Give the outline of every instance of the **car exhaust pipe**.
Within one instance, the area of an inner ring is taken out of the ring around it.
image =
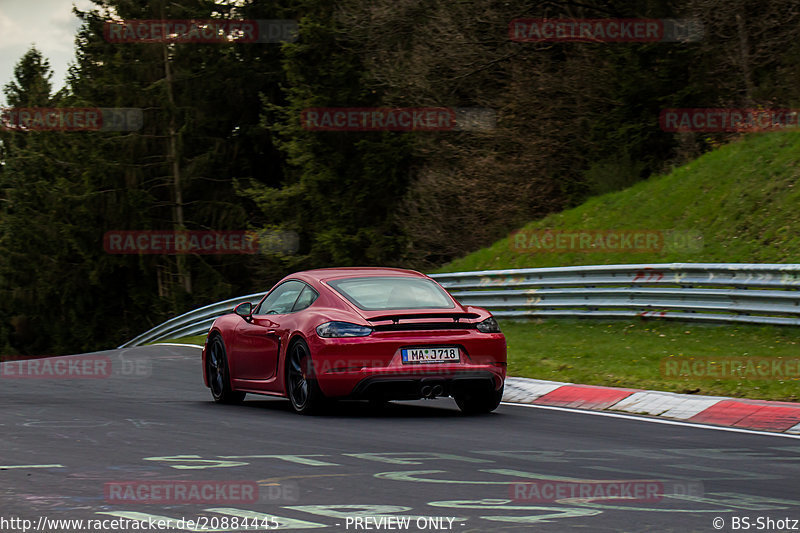
[[[420,392],[422,397],[428,399],[432,399],[443,395],[444,389],[442,385],[437,384],[435,385],[425,385],[421,387]]]

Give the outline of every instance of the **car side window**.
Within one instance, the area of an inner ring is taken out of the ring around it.
[[[274,289],[261,304],[254,314],[266,315],[269,314],[285,314],[291,312],[294,305],[300,294],[307,285],[299,281],[291,280],[282,284]]]
[[[292,309],[292,312],[296,312],[305,309],[311,305],[318,297],[318,293],[313,289],[310,286],[306,285],[300,294]]]

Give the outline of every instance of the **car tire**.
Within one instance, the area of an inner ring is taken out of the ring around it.
[[[209,341],[209,348],[206,360],[208,380],[214,401],[218,403],[229,404],[234,404],[242,402],[246,396],[245,392],[236,391],[232,389],[230,381],[230,375],[225,346],[223,341],[220,335],[214,335]]]
[[[495,410],[499,405],[502,399],[503,393],[503,386],[498,390],[492,390],[490,391],[484,390],[460,393],[455,396],[455,400],[460,410],[465,414],[472,415],[489,413]]]
[[[286,393],[295,412],[304,415],[311,415],[320,413],[325,403],[325,398],[318,385],[314,375],[310,351],[306,343],[302,340],[298,340],[290,345],[286,357]]]

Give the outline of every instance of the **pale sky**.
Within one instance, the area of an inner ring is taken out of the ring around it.
[[[0,0],[0,88],[12,80],[14,66],[33,44],[48,59],[53,70],[52,84],[54,92],[64,86],[68,64],[74,60],[74,38],[80,25],[79,19],[71,13],[73,4],[83,11],[95,5],[89,0]],[[0,100],[5,103],[4,97],[0,94]]]

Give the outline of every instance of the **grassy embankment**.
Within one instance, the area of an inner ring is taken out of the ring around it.
[[[717,262],[796,263],[800,258],[800,133],[787,132],[753,135],[707,154],[665,176],[655,176],[628,189],[590,199],[582,205],[527,224],[522,230],[563,229],[623,229],[670,230],[703,236],[688,247],[675,246],[658,253],[585,252],[519,253],[506,238],[444,266],[440,272],[574,265],[675,262]],[[509,343],[509,371],[511,375],[580,383],[755,398],[800,401],[800,380],[723,380],[668,378],[661,373],[661,359],[672,357],[800,357],[800,328],[738,325],[704,325],[647,320],[624,321],[550,320],[501,323]]]

